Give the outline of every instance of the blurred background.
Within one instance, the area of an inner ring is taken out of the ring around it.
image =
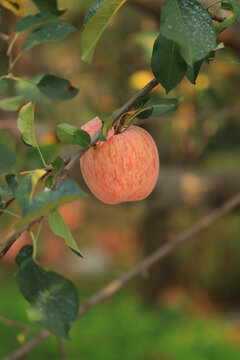
[[[38,261],[46,267],[72,279],[79,291],[81,301],[100,289],[105,284],[136,264],[160,246],[184,231],[196,221],[240,190],[240,25],[236,23],[219,36],[219,42],[224,41],[228,46],[217,52],[215,60],[209,65],[204,65],[194,86],[186,79],[166,96],[184,98],[175,114],[145,120],[138,123],[150,132],[158,145],[161,165],[159,180],[153,193],[145,201],[109,206],[101,203],[91,195],[61,207],[62,215],[69,226],[85,258],[81,259],[72,253],[59,238],[52,234],[46,222],[42,230],[38,246]],[[132,282],[112,298],[87,312],[73,327],[70,334],[72,341],[66,343],[69,359],[104,360],[229,360],[240,359],[240,210],[235,210],[190,242],[182,246],[140,278]],[[48,73],[69,79],[80,91],[77,97],[71,101],[59,102],[48,100],[34,87],[24,82],[12,83],[5,96],[21,96],[36,101],[36,133],[46,160],[51,161],[55,155],[67,156],[75,150],[74,146],[62,146],[56,139],[55,130],[57,123],[66,122],[79,127],[96,115],[104,120],[153,78],[150,66],[152,46],[158,34],[161,0],[129,0],[114,18],[99,42],[91,66],[81,61],[80,38],[84,16],[93,0],[62,0],[59,7],[68,9],[64,16],[79,30],[60,42],[44,44],[24,53],[16,65],[15,75],[36,81],[44,74]],[[31,241],[25,232],[1,262],[0,275],[1,286],[0,313],[18,321],[28,322],[25,310],[28,306],[18,291],[14,277],[17,268],[14,259],[22,245]],[[36,151],[22,144],[16,124],[17,112],[0,110],[0,137],[17,149],[17,172],[33,169],[42,165]],[[0,354],[1,358],[28,340],[29,336],[26,332],[6,325],[4,318],[0,316]],[[28,355],[28,359],[59,358],[55,339],[49,339]],[[11,33],[17,17],[1,7],[0,16],[1,32]],[[8,236],[15,220],[5,214],[0,217],[0,241]],[[0,71],[3,75],[7,70],[6,45],[0,41]],[[71,176],[87,191],[82,181],[78,165]],[[28,0],[24,2],[27,13],[35,13],[37,8]],[[158,85],[152,95],[166,97],[164,89]],[[25,37],[21,37],[16,45],[15,51],[22,46]]]

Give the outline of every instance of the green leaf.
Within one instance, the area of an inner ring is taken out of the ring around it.
[[[45,186],[45,187],[50,189],[53,183],[54,177],[55,176],[51,175],[47,177],[44,184]]]
[[[180,45],[181,53],[182,56],[189,66],[193,66],[195,62],[205,57],[210,51],[216,47],[216,37],[212,21],[208,13],[204,7],[195,0],[170,0],[161,8],[161,16],[160,27],[162,35]]]
[[[80,147],[85,147],[90,146],[91,142],[91,138],[89,134],[85,131],[81,129],[74,131],[74,138],[75,144],[82,146]]]
[[[174,41],[166,38],[160,34],[156,40],[153,49],[151,64],[152,70],[154,75],[159,82],[165,89],[167,93],[180,83],[186,73],[186,64],[181,56],[180,49],[179,45]]]
[[[18,128],[22,135],[23,141],[27,144],[36,147],[38,146],[34,127],[34,117],[35,103],[33,102],[29,102],[21,108],[21,109],[18,116],[17,123]]]
[[[3,79],[0,79],[0,93],[4,92],[7,88],[8,86],[7,82]]]
[[[13,197],[17,196],[16,195],[16,190],[18,186],[18,184],[15,178],[15,175],[13,174],[9,174],[5,176],[5,179],[8,185],[9,186],[0,186],[0,195],[5,195]]]
[[[203,59],[194,63],[193,67],[188,66],[187,69],[186,75],[189,81],[193,84],[197,83],[196,82],[196,79],[203,63],[205,59]]]
[[[232,10],[232,6],[226,1],[221,1],[221,9],[226,10]]]
[[[38,193],[23,211],[23,219],[18,222],[15,229],[18,229],[25,224],[40,216],[45,215],[57,207],[65,203],[71,202],[81,196],[82,197],[86,195],[80,190],[75,182],[71,181],[66,181],[60,185],[57,189],[53,190],[48,190],[48,189]]]
[[[4,145],[10,149],[13,150],[15,150],[16,145],[15,144],[15,140],[11,135],[9,132],[2,130],[0,130],[0,143]]]
[[[144,109],[152,109],[151,117],[152,116],[158,116],[166,114],[169,114],[173,112],[177,109],[178,101],[177,99],[166,99],[154,98],[150,98],[144,105],[140,111],[140,114],[145,111],[147,111]],[[139,116],[137,113],[137,117],[139,117]]]
[[[112,18],[123,4],[127,1],[125,0],[107,0],[102,3],[98,10],[89,20],[82,33],[81,43],[81,47],[82,59],[89,63],[91,63],[94,52],[95,47],[97,43],[103,32]]]
[[[51,21],[57,21],[58,19],[55,15],[48,13],[39,13],[35,15],[29,15],[25,17],[18,22],[16,24],[14,28],[15,32],[16,33],[20,33],[33,28],[39,27]]]
[[[84,28],[85,27],[87,23],[95,14],[102,6],[106,1],[107,0],[98,0],[94,2],[94,3],[90,8],[84,19],[83,24]]]
[[[82,257],[79,248],[74,239],[71,233],[60,212],[57,208],[56,210],[50,213],[48,217],[49,223],[49,225],[54,234],[64,239],[65,244],[69,247],[81,257]]]
[[[57,136],[62,143],[67,144],[75,144],[74,134],[78,129],[78,128],[72,125],[66,123],[62,123],[58,125],[57,124],[56,131]]]
[[[45,327],[48,330],[63,338],[69,339],[68,333],[73,323],[77,316],[79,305],[78,293],[76,288],[71,281],[52,271],[48,271],[35,262],[32,257],[33,251],[33,247],[30,245],[25,245],[20,251],[16,258],[19,269],[15,276],[17,284],[21,293],[30,304],[30,306],[27,311],[30,320]]]
[[[232,8],[233,13],[238,20],[240,20],[240,1],[238,0],[225,0],[227,1],[223,1],[222,7],[222,9],[224,5],[225,9],[226,9],[228,3],[229,4],[230,4]],[[230,10],[229,7],[227,10]]]
[[[7,98],[0,100],[0,109],[4,110],[5,111],[17,111],[22,104],[24,100],[24,97],[22,96],[15,96],[13,97]]]
[[[15,154],[12,150],[0,143],[0,174],[3,173],[9,172],[16,162],[16,156]]]
[[[58,16],[63,14],[66,10],[58,10],[57,0],[32,0],[33,2],[38,8],[41,12],[46,12],[51,13]]]
[[[53,168],[58,170],[59,171],[62,167],[64,164],[64,159],[62,157],[58,156],[56,156],[51,163],[51,164],[53,167]]]
[[[112,126],[115,116],[117,112],[117,110],[113,112],[112,112],[108,118],[104,121],[101,129],[101,136],[99,138],[100,141],[106,141],[108,136],[108,132],[109,130]]]
[[[27,174],[29,175],[24,176],[21,182],[18,187],[18,188],[16,192],[16,200],[18,205],[22,210],[26,208],[30,200],[31,193],[32,191],[32,187],[31,174]]]
[[[215,27],[216,36],[218,34],[226,28],[232,25],[233,25],[236,20],[236,18],[234,14],[232,14],[226,18],[223,22],[219,23],[218,22],[216,26]]]
[[[60,40],[67,36],[69,33],[75,31],[76,29],[74,26],[68,23],[57,21],[58,22],[49,23],[40,28],[35,30],[27,36],[22,48],[22,51],[29,49],[30,49],[41,43],[46,42],[51,42]]]
[[[9,174],[5,176],[6,181],[8,185],[8,188],[11,189],[13,195],[11,196],[15,197],[17,188],[18,188],[18,182],[16,180],[16,175],[14,174]]]
[[[39,90],[47,97],[53,100],[60,100],[58,101],[68,100],[73,98],[78,94],[79,90],[72,86],[70,82],[67,80],[63,78],[58,77],[51,75],[45,75],[40,81],[37,85]]]

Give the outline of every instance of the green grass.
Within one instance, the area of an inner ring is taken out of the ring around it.
[[[226,320],[193,315],[183,309],[155,309],[144,306],[136,296],[123,293],[115,296],[112,300],[99,305],[87,312],[73,327],[70,333],[71,341],[65,341],[69,360],[167,360],[240,360],[240,349],[229,343],[228,338],[228,332],[232,325]],[[18,292],[17,287],[5,282],[1,286],[0,312],[16,320],[28,322],[25,311],[27,304]],[[0,358],[5,356],[19,346],[17,335],[22,332],[20,330],[0,324],[1,343],[0,348]],[[40,360],[47,358],[60,360],[55,338],[51,338],[35,348],[27,358],[29,360]]]

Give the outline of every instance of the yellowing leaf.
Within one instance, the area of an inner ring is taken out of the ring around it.
[[[21,0],[0,0],[0,4],[15,14],[20,17],[24,17],[25,13],[23,5]]]

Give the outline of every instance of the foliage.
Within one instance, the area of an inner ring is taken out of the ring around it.
[[[22,95],[0,98],[0,109],[4,111],[14,111],[19,110],[17,124],[22,140],[27,147],[25,152],[38,151],[43,167],[18,173],[15,166],[18,159],[18,154],[9,142],[0,137],[0,173],[6,177],[0,185],[0,197],[1,214],[8,211],[4,207],[11,198],[16,199],[17,213],[11,215],[20,218],[13,226],[17,231],[29,223],[29,231],[32,224],[48,216],[49,225],[52,233],[64,239],[65,244],[82,257],[80,249],[66,223],[59,212],[58,207],[85,195],[74,181],[62,182],[62,178],[68,170],[67,166],[68,162],[58,155],[49,161],[45,159],[35,132],[35,102],[25,100],[35,100],[30,90],[30,99]],[[161,9],[160,29],[152,49],[151,68],[154,76],[168,94],[186,77],[191,83],[195,84],[202,66],[213,60],[217,49],[216,35],[240,19],[240,9],[238,1],[229,0],[221,2],[221,8],[233,11],[223,22],[214,25],[211,18],[211,13],[195,0],[169,0]],[[24,52],[44,43],[55,44],[78,30],[62,17],[66,10],[59,10],[57,1],[32,0],[38,10],[36,14],[24,16],[25,12],[21,1],[0,1],[1,5],[20,17],[14,28],[14,34],[8,42],[7,56],[9,57],[9,70],[0,77],[0,93],[4,93],[12,86],[12,82],[29,85],[50,100],[55,102],[50,105],[54,108],[56,102],[73,100],[79,93],[79,89],[75,88],[69,80],[53,74],[44,74],[36,82],[15,76],[15,65]],[[70,281],[55,273],[44,269],[34,260],[37,252],[36,242],[40,229],[36,236],[32,233],[34,249],[30,247],[21,249],[16,259],[19,266],[16,279],[21,292],[31,305],[28,312],[31,319],[61,337],[68,338],[68,332],[77,315],[78,307],[78,296],[75,288]],[[176,110],[181,100],[174,98],[147,95],[136,98],[133,110],[127,110],[116,120],[116,111],[106,117],[102,127],[100,140],[106,141],[109,130],[113,125],[116,133],[123,131],[140,119],[145,119],[154,116],[158,117],[172,113]],[[81,37],[81,58],[91,64],[98,41],[118,10],[125,4],[126,0],[98,0],[93,3],[85,17]],[[56,134],[61,144],[75,146],[85,152],[91,145],[91,138],[89,134],[78,127],[65,122],[57,125]],[[25,38],[22,47],[18,47],[18,54],[15,50],[15,45],[23,34]],[[0,246],[1,251],[7,243],[3,242]],[[172,351],[171,356],[177,355]]]

